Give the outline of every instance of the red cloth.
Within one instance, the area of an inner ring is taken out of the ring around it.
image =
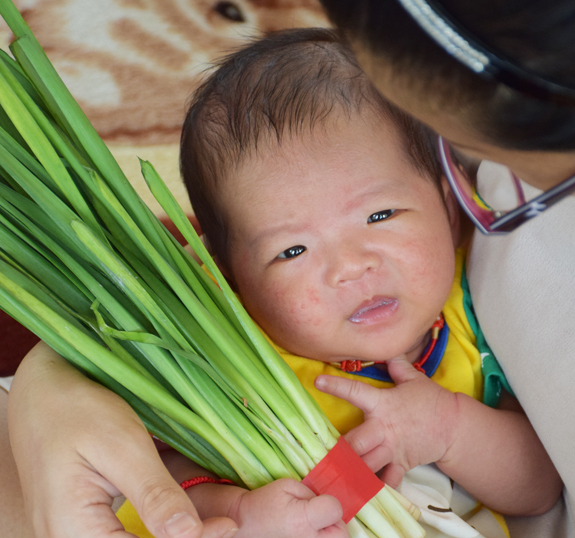
[[[20,362],[29,350],[39,341],[38,337],[10,317],[2,311],[0,311],[0,378],[14,374]]]
[[[0,378],[14,374],[20,362],[26,354],[39,341],[38,337],[0,310]],[[181,244],[186,243],[177,229],[169,219],[161,219],[166,228],[176,237]],[[199,233],[199,226],[194,216],[189,218],[195,228]]]

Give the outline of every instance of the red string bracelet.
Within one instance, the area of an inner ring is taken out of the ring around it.
[[[191,487],[204,483],[222,484],[235,485],[232,481],[225,479],[218,479],[206,476],[200,476],[184,481],[180,485],[184,491]]]

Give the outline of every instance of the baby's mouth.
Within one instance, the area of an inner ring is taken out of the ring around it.
[[[394,313],[398,305],[397,299],[386,297],[374,297],[374,298],[361,304],[359,308],[348,318],[352,323],[363,324],[373,324],[388,318]]]

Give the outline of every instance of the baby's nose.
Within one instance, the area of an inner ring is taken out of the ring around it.
[[[363,245],[356,243],[350,243],[344,248],[340,248],[330,254],[330,258],[331,262],[326,273],[326,277],[328,284],[334,287],[340,286],[346,283],[360,280],[367,274],[379,268],[382,262],[380,255],[375,251]]]

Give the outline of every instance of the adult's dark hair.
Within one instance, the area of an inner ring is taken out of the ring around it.
[[[495,81],[482,78],[448,54],[427,35],[396,0],[321,0],[330,17],[349,39],[372,54],[374,65],[381,59],[399,76],[405,76],[419,89],[424,89],[423,98],[432,99],[448,112],[459,112],[465,121],[492,142],[503,147],[524,150],[570,150],[575,148],[575,104],[557,103],[541,98],[535,98]],[[496,54],[509,60],[521,68],[551,82],[575,88],[575,2],[571,0],[437,0],[433,1],[459,29]]]
[[[324,29],[301,29],[274,33],[224,58],[213,72],[194,94],[184,124],[181,138],[180,157],[181,172],[196,216],[214,254],[228,271],[228,223],[219,203],[218,192],[226,187],[226,181],[246,158],[282,143],[284,137],[303,135],[322,125],[334,114],[362,114],[366,117],[386,117],[395,124],[402,139],[406,159],[420,172],[436,182],[441,175],[441,168],[436,156],[434,135],[425,127],[385,101],[359,67],[351,50],[340,41],[337,32]]]

